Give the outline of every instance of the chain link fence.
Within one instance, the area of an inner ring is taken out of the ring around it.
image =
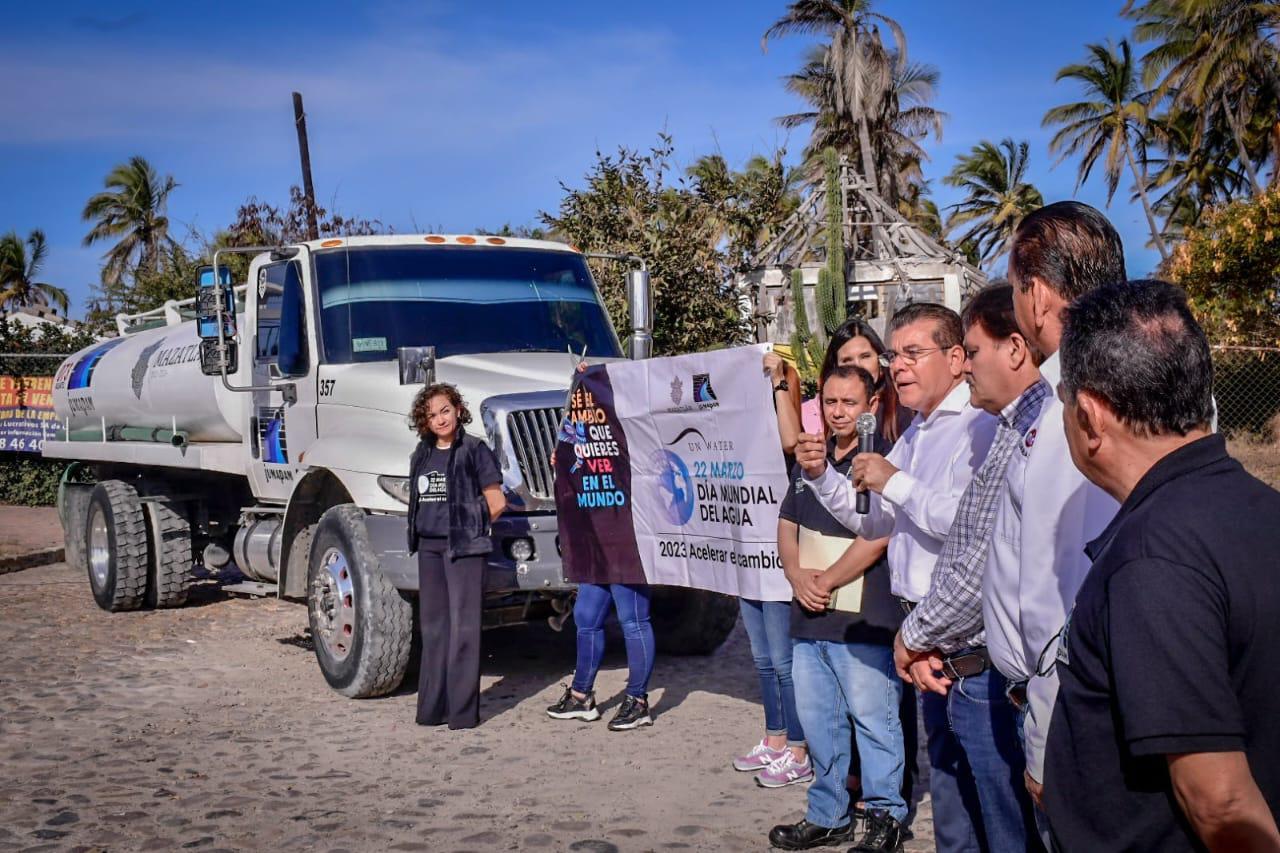
[[[1214,392],[1217,404],[1220,430],[1230,437],[1244,439],[1280,441],[1280,348],[1214,346],[1213,351],[1215,374]]]
[[[0,353],[0,503],[30,506],[54,505],[59,479],[67,464],[60,460],[46,460],[39,454],[40,436],[27,435],[27,430],[11,428],[30,413],[25,407],[33,394],[48,394],[48,382],[68,355],[60,353],[34,352]],[[57,426],[55,421],[50,423],[51,430]]]

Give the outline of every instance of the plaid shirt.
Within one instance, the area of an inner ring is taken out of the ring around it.
[[[908,648],[918,651],[936,649],[946,654],[985,643],[983,620],[982,583],[996,512],[997,501],[1012,454],[1023,441],[1026,433],[1035,423],[1044,402],[1053,391],[1041,378],[1001,412],[996,434],[987,456],[960,500],[957,512],[935,567],[928,594],[908,616],[901,627],[902,638]]]

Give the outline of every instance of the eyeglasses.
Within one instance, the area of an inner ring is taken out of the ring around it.
[[[878,356],[879,363],[885,367],[891,367],[895,360],[900,358],[908,365],[913,365],[926,355],[940,351],[942,348],[911,348],[900,352],[887,350]]]

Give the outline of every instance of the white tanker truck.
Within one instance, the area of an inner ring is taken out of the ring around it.
[[[69,460],[58,500],[69,562],[86,569],[95,601],[108,612],[182,605],[199,563],[215,571],[232,563],[264,593],[305,601],[317,660],[328,683],[344,696],[369,697],[392,691],[402,681],[417,633],[411,605],[417,594],[417,562],[406,553],[407,462],[417,440],[407,421],[410,402],[424,381],[453,382],[478,416],[468,428],[489,441],[501,462],[509,511],[493,524],[494,551],[486,568],[486,626],[564,615],[573,589],[561,574],[550,459],[571,373],[582,354],[596,361],[623,357],[583,254],[560,243],[506,238],[428,235],[343,238],[253,250],[245,284],[234,287],[218,253],[202,272],[198,297],[116,320],[120,334],[68,357],[56,374],[53,394],[63,432],[44,444],[44,456]],[[654,602],[655,633],[670,652],[709,653],[725,639],[737,614],[733,601],[699,590],[661,589]],[[628,273],[635,357],[649,354],[648,280],[642,264]]]

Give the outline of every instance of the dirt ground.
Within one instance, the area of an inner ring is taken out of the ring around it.
[[[741,627],[713,657],[659,658],[652,684],[655,726],[618,734],[597,723],[553,722],[542,713],[569,680],[573,664],[572,638],[539,625],[486,632],[480,728],[458,732],[414,726],[415,695],[407,690],[379,700],[348,701],[327,688],[314,662],[301,605],[228,596],[208,581],[184,609],[108,615],[96,607],[83,574],[60,564],[0,576],[0,641],[7,650],[0,686],[0,850],[253,850],[548,851],[765,850],[769,826],[803,817],[804,788],[765,790],[729,767],[729,758],[758,739],[762,725],[755,675]],[[596,686],[610,716],[625,683],[625,658],[613,649]],[[911,850],[932,850],[927,801],[917,819]]]
[[[0,505],[0,558],[62,546],[62,534],[56,510],[50,507],[27,507]]]
[[[462,733],[413,725],[415,696],[410,689],[379,700],[343,700],[325,685],[314,662],[301,605],[229,596],[207,580],[184,609],[112,615],[97,609],[83,574],[60,564],[0,576],[0,642],[6,650],[0,686],[0,850],[466,850],[633,851],[656,850],[765,850],[768,827],[803,816],[804,788],[765,791],[727,766],[730,756],[754,742],[762,723],[755,678],[741,627],[713,657],[660,658],[653,678],[654,728],[610,733],[603,723],[551,722],[543,713],[571,677],[572,638],[539,625],[486,632],[480,728]],[[0,507],[0,556],[60,544],[54,510]],[[1280,451],[1275,446],[1232,443],[1232,452],[1260,477],[1280,486]],[[612,649],[596,686],[609,716],[626,680],[621,649]],[[921,805],[908,851],[932,850],[928,800]]]

